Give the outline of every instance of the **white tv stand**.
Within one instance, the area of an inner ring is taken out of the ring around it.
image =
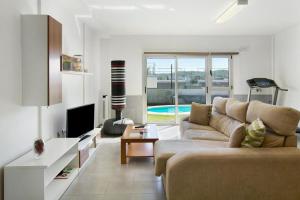
[[[77,176],[81,169],[80,166],[80,149],[88,149],[89,155],[85,163],[86,164],[88,160],[94,153],[97,147],[96,138],[97,135],[100,131],[100,129],[96,129],[88,133],[92,135],[79,143],[79,138],[55,138],[45,143],[45,151],[39,159],[35,158],[33,151],[29,152],[4,167],[4,200],[58,200],[63,194]],[[72,167],[73,169],[68,179],[54,179],[66,166]]]
[[[91,131],[84,135],[88,135],[91,136],[79,142],[78,148],[79,152],[79,165],[80,169],[82,169],[88,161],[94,154],[98,146],[97,143],[97,135],[100,133],[101,129],[99,128],[95,128],[95,129]],[[82,152],[86,154],[87,158],[84,160],[82,160]]]

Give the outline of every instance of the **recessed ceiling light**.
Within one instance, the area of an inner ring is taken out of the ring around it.
[[[136,6],[132,6],[134,5],[130,6],[124,6],[126,5],[122,6],[114,6],[107,5],[103,6],[89,6],[94,9],[107,10],[135,10],[140,9]]]
[[[147,5],[143,5],[141,6],[147,9],[156,10],[162,10],[166,8],[165,5],[159,4],[151,4]]]
[[[217,18],[216,23],[221,24],[219,23],[223,23],[227,21],[239,13],[242,9],[248,5],[248,0],[235,0],[221,15]]]
[[[170,8],[167,10],[172,11],[176,11],[176,9],[174,8]]]

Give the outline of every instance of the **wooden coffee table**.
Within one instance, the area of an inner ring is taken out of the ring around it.
[[[133,125],[128,125],[121,138],[121,164],[126,164],[127,162],[127,158],[134,157],[154,157],[154,146],[155,142],[159,140],[157,126],[152,124],[146,126],[147,130],[147,131],[142,134],[138,133],[140,132],[139,130],[135,130]]]

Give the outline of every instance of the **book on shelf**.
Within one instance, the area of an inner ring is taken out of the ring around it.
[[[68,179],[70,177],[71,173],[73,170],[73,168],[69,167],[64,168],[58,175],[57,175],[55,179]]]

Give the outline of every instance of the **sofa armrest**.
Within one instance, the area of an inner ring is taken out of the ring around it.
[[[189,152],[179,153],[171,157],[167,162],[166,177],[166,194],[169,200],[198,200],[200,197],[207,200],[230,199],[239,199],[248,200],[252,199],[261,200],[270,199],[274,200],[287,199],[300,199],[300,151],[296,148],[268,148],[251,149],[233,148],[203,149],[198,152]]]
[[[189,116],[186,117],[182,118],[184,119],[181,119],[179,126],[180,126],[180,137],[182,138],[183,135],[186,130],[189,129],[189,123],[185,123],[188,122],[189,122]]]
[[[189,121],[189,116],[185,116],[187,117],[185,117],[180,121]]]

